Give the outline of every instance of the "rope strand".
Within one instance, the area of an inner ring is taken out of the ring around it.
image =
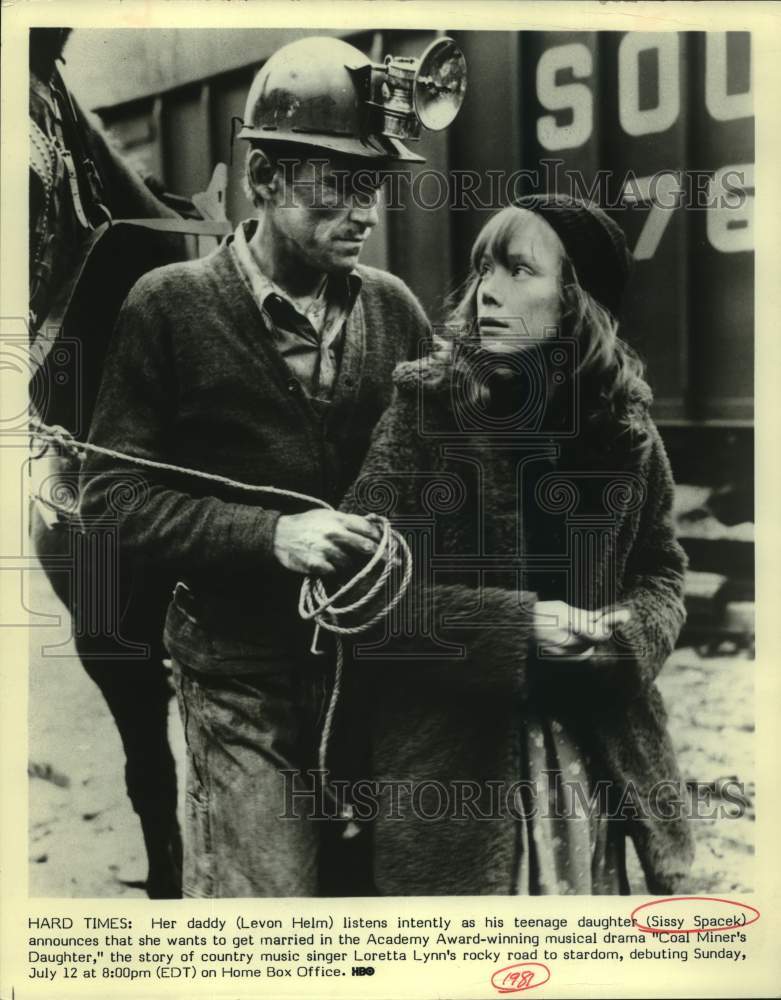
[[[324,509],[334,509],[329,503],[312,496],[294,491],[271,486],[256,486],[218,474],[149,459],[138,456],[134,456],[87,442],[79,442],[66,430],[59,426],[50,427],[36,418],[31,418],[30,422],[34,430],[33,438],[55,444],[81,458],[85,451],[113,458],[143,467],[194,477],[221,484],[231,488],[240,489],[251,492],[260,492],[283,496],[304,501]]]

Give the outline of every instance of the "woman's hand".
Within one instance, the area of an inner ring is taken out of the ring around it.
[[[534,607],[533,640],[539,644],[539,651],[543,656],[571,661],[586,660],[592,656],[597,646],[611,638],[615,629],[630,620],[629,609],[612,607],[588,611],[571,606],[562,601],[538,601]]]

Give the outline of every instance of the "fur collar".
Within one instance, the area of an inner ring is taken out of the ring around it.
[[[580,413],[581,433],[565,447],[565,464],[577,468],[603,468],[638,469],[646,459],[651,435],[650,404],[653,396],[645,380],[639,379],[624,404],[624,412],[620,421],[606,409]],[[437,340],[431,353],[422,359],[401,363],[394,372],[394,383],[401,393],[438,397],[438,403],[453,417],[453,401],[462,393],[453,391],[454,381],[468,382],[470,375],[468,353],[455,351],[451,343]]]
[[[407,361],[398,365],[393,374],[394,384],[403,392],[416,393],[421,390],[427,393],[449,393],[453,377],[454,368],[452,351],[448,348],[439,349],[435,346],[434,352],[419,360]]]

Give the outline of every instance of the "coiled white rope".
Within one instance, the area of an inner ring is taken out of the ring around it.
[[[326,770],[327,751],[336,710],[341,691],[344,660],[342,636],[361,634],[389,615],[401,600],[409,587],[413,569],[412,555],[406,539],[391,527],[389,519],[370,513],[367,517],[381,528],[381,539],[367,564],[335,592],[329,596],[321,578],[314,576],[305,576],[301,587],[298,606],[299,615],[305,621],[313,621],[315,625],[311,651],[317,655],[321,652],[317,646],[320,628],[335,634],[336,657],[333,687],[319,744],[318,763],[321,772]],[[78,442],[64,427],[47,425],[35,417],[30,417],[33,439],[57,447],[82,459],[88,451],[139,466],[194,477],[248,492],[271,494],[299,500],[320,508],[333,510],[332,505],[316,497],[279,487],[249,484],[217,474],[130,455],[90,443]],[[381,590],[387,586],[395,569],[400,571],[400,578],[395,590],[366,621],[360,621],[360,612],[371,605]],[[384,564],[375,581],[351,603],[339,605],[338,601],[346,597],[375,572],[382,560]],[[349,614],[358,619],[354,625],[339,625],[339,619]],[[33,456],[42,457],[44,450]]]

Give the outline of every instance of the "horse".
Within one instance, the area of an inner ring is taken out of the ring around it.
[[[163,575],[141,581],[112,557],[94,557],[100,542],[78,519],[79,448],[73,441],[87,432],[110,332],[120,306],[130,288],[147,269],[198,254],[193,237],[214,241],[228,231],[223,208],[225,167],[217,171],[208,191],[190,200],[151,189],[114,148],[98,124],[85,113],[65,85],[58,67],[70,29],[32,29],[30,35],[30,168],[29,251],[31,360],[34,370],[30,389],[33,427],[56,425],[60,447],[51,448],[52,435],[36,456],[30,530],[36,553],[55,593],[71,614],[75,646],[85,669],[100,690],[116,724],[124,748],[126,789],[141,826],[149,868],[145,888],[150,898],[180,897],[182,847],[177,815],[176,768],[167,737],[168,708],[171,695],[162,646],[162,622],[172,583]]]

